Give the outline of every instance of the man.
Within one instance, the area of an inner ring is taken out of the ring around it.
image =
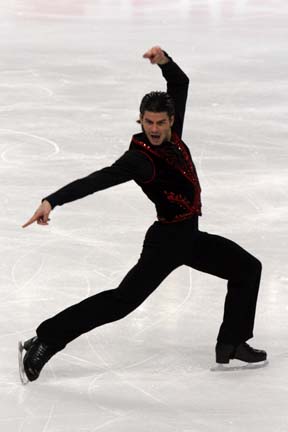
[[[228,285],[223,322],[220,328],[216,346],[216,363],[227,364],[232,358],[251,363],[266,361],[266,352],[254,349],[245,342],[253,336],[254,319],[261,272],[261,263],[238,245],[224,238],[199,231],[198,226],[198,218],[201,214],[200,187],[196,171],[188,148],[181,139],[189,81],[186,75],[160,47],[153,47],[145,53],[143,57],[149,59],[151,63],[159,66],[167,83],[167,92],[151,92],[143,97],[140,107],[140,121],[143,132],[133,135],[129,149],[111,166],[95,172],[84,178],[74,181],[46,198],[32,217],[23,227],[36,222],[41,225],[48,225],[50,212],[54,207],[83,197],[98,191],[133,179],[156,206],[158,220],[147,230],[141,255],[136,265],[131,269],[117,288],[96,294],[44,321],[37,329],[36,336],[25,342],[23,348],[26,352],[23,363],[26,376],[29,381],[37,379],[45,363],[55,354],[80,335],[104,324],[118,320],[129,314],[143,302],[173,270],[182,265],[187,265],[191,267],[227,280]]]

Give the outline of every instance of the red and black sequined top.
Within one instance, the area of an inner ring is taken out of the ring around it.
[[[153,166],[153,171],[150,180],[137,182],[149,199],[155,204],[157,213],[158,220],[165,223],[176,222],[190,218],[196,215],[201,215],[201,200],[200,198],[201,190],[197,174],[188,148],[175,132],[172,133],[171,142],[165,142],[159,146],[153,146],[147,139],[144,133],[140,134],[134,135],[131,142],[130,149],[143,152],[150,160],[150,162]]]

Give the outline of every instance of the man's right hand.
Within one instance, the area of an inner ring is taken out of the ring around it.
[[[22,228],[25,228],[35,222],[40,225],[48,225],[49,220],[49,215],[52,209],[51,205],[50,204],[47,200],[44,200],[31,218],[23,225],[22,224]]]

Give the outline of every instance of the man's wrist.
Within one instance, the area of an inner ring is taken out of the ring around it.
[[[55,204],[46,198],[45,198],[41,200],[42,204],[45,202],[49,204],[51,208],[52,211],[55,206]]]
[[[162,66],[170,62],[170,59],[169,58],[165,56],[159,63],[158,61],[158,65]]]
[[[172,59],[167,53],[168,52],[163,51],[165,58],[164,56],[163,60],[160,60],[162,61],[158,63],[159,66],[163,66],[169,63]]]

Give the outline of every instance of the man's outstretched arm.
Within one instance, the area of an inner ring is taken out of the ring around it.
[[[153,176],[153,167],[148,158],[143,153],[135,151],[126,151],[121,157],[110,166],[104,168],[94,172],[87,176],[76,180],[70,183],[43,199],[41,204],[33,215],[22,227],[25,228],[35,222],[40,225],[48,225],[50,212],[55,207],[77,200],[94,193],[131,180],[140,181],[147,181]]]

